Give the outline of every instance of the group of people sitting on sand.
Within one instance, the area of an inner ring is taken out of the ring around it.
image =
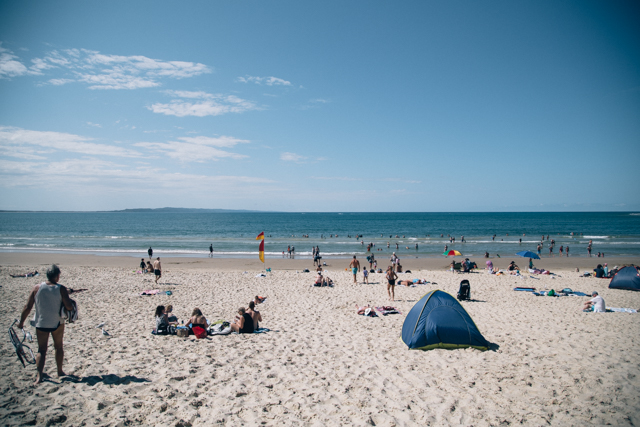
[[[265,298],[256,295],[255,299],[248,304],[248,308],[240,307],[238,311],[233,323],[228,324],[232,332],[241,333],[252,333],[259,328],[259,323],[262,319],[261,313],[255,309],[255,306],[263,302]],[[156,334],[163,335],[171,335],[175,334],[179,326],[178,319],[173,313],[173,308],[171,304],[166,306],[160,305],[155,309]],[[203,338],[207,336],[210,323],[198,307],[193,309],[190,319],[181,322],[187,330],[189,335],[194,335],[199,338]]]

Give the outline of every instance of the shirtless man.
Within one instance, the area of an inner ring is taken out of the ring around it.
[[[161,265],[160,258],[159,256],[153,264],[155,276],[155,283],[157,284],[158,281],[161,277]]]
[[[360,268],[360,264],[355,255],[354,254],[353,259],[349,265],[349,266],[352,270],[354,283],[357,283],[357,274]]]
[[[256,331],[259,327],[259,322],[263,320],[262,319],[260,312],[255,310],[255,302],[251,301],[246,312],[250,315],[253,321],[254,329]]]

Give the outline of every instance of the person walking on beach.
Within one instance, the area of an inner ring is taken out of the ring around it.
[[[148,252],[149,259],[151,259],[153,254],[153,249],[150,247],[147,252]]]
[[[18,328],[23,329],[24,323],[35,304],[35,323],[38,346],[36,357],[37,376],[34,385],[42,382],[45,376],[44,368],[49,338],[50,333],[53,339],[58,378],[66,375],[63,370],[64,352],[63,347],[64,323],[60,316],[60,309],[62,305],[68,310],[74,310],[66,287],[58,284],[61,272],[58,266],[54,264],[47,271],[47,281],[34,287],[22,312]]]
[[[155,283],[157,284],[159,279],[161,278],[161,265],[160,258],[159,256],[153,264],[155,277]]]
[[[563,255],[563,253],[564,249],[562,245],[561,245],[559,249],[559,257],[562,257]]]
[[[349,266],[352,270],[354,283],[357,283],[357,274],[360,268],[360,264],[355,255],[354,254],[353,259],[349,265]]]
[[[388,294],[390,300],[393,301],[395,300],[395,282],[398,277],[394,271],[394,270],[393,266],[389,266],[387,270],[387,272],[386,277],[388,282],[387,286],[387,290]]]
[[[213,248],[212,244],[210,244],[209,249],[209,257],[212,257],[213,255]]]
[[[588,252],[588,256],[591,257],[592,245],[592,241],[590,240],[587,248]]]
[[[565,249],[566,256],[569,257],[569,246],[567,245]]]
[[[369,259],[370,267],[371,270],[373,268],[373,264],[375,260],[375,258],[373,254],[372,253]]]

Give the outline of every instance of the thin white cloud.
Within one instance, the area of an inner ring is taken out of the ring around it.
[[[307,157],[294,153],[288,152],[284,152],[280,154],[280,159],[284,161],[300,162],[301,161],[307,159]]]
[[[68,188],[72,187],[91,188],[93,192],[98,188],[107,188],[116,190],[120,193],[125,192],[129,189],[136,191],[139,186],[153,182],[155,188],[171,189],[175,191],[195,191],[210,190],[238,192],[239,188],[245,189],[247,185],[263,185],[275,182],[266,178],[245,176],[205,175],[186,174],[169,172],[160,168],[153,168],[145,165],[133,167],[104,160],[90,157],[80,159],[71,159],[55,162],[23,162],[0,159],[0,187],[19,187]]]
[[[254,102],[242,99],[234,95],[230,95],[212,94],[200,91],[196,92],[188,91],[165,91],[168,95],[181,99],[175,99],[168,103],[155,103],[147,107],[147,108],[155,113],[181,117],[190,116],[202,117],[209,116],[216,116],[229,113],[240,113],[248,111],[261,109]]]
[[[263,84],[269,86],[292,86],[291,82],[283,79],[271,76],[265,77],[251,76],[247,76],[243,77],[239,77],[235,80],[238,82],[245,83],[254,83],[259,85]]]
[[[75,81],[74,79],[66,79],[62,78],[60,79],[52,79],[48,80],[48,83],[52,85],[58,85],[56,86],[63,85],[69,83],[71,83]]]
[[[136,143],[135,146],[143,148],[185,162],[203,162],[212,160],[215,161],[222,158],[241,159],[248,156],[219,149],[222,148],[230,148],[242,143],[249,143],[249,141],[226,136],[214,137],[196,136],[198,137],[181,137],[176,141],[170,141],[165,143],[151,142],[146,142]]]
[[[87,126],[88,125],[93,127],[102,128],[102,125],[90,122],[87,122]]]
[[[319,98],[315,98],[317,99],[312,99],[308,102],[313,103],[329,103],[330,101],[325,99]]]
[[[84,137],[72,134],[57,132],[27,130],[14,127],[0,127],[0,155],[22,158],[42,158],[46,154],[57,151],[62,151],[90,155],[125,157],[140,157],[143,155],[137,151],[111,145],[91,142],[91,138]]]
[[[28,68],[11,52],[0,47],[0,77],[13,77],[27,74],[42,75],[46,70],[57,69],[63,71],[65,75],[49,79],[48,84],[59,85],[74,81],[85,83],[89,89],[134,89],[154,87],[160,86],[163,78],[181,79],[192,77],[211,72],[209,67],[200,63],[181,61],[167,61],[154,59],[139,55],[128,56],[103,54],[99,52],[85,49],[73,49],[55,50],[50,52],[42,58],[32,58],[32,66]]]
[[[2,47],[0,42],[0,78],[7,78],[21,76],[27,74],[36,74],[39,72],[30,71],[23,63],[18,60],[20,59],[9,50]]]

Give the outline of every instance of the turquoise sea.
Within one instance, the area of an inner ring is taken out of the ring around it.
[[[366,244],[375,243],[374,254],[380,247],[385,254],[393,251],[410,256],[427,257],[442,256],[445,244],[467,256],[481,256],[486,251],[492,254],[511,254],[523,250],[534,250],[544,234],[543,256],[548,254],[547,235],[556,242],[554,252],[557,256],[559,246],[569,246],[571,256],[587,256],[587,243],[593,241],[593,255],[602,252],[607,256],[640,256],[640,213],[627,212],[564,213],[250,213],[175,213],[153,212],[24,213],[0,212],[0,252],[60,252],[143,257],[150,245],[158,256],[207,256],[209,244],[213,244],[215,257],[257,257],[258,243],[254,238],[262,231],[266,232],[265,251],[267,257],[280,257],[289,245],[295,247],[296,257],[311,257],[311,246],[319,246],[323,257],[343,257],[366,254]],[[455,244],[449,243],[448,234],[456,238]],[[460,242],[464,234],[466,243]]]

